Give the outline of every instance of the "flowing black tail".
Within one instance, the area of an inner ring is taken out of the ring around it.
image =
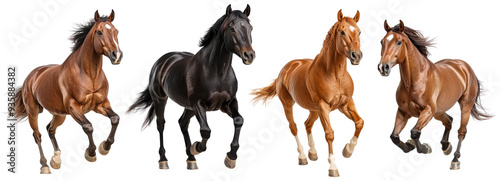
[[[483,107],[481,103],[480,96],[480,94],[482,90],[481,84],[479,80],[477,78],[477,81],[478,89],[475,103],[471,111],[471,115],[477,120],[485,120],[490,118],[494,116],[493,115],[487,114]],[[480,111],[481,110],[483,111]]]
[[[145,90],[141,92],[139,97],[134,104],[131,105],[127,112],[128,113],[132,112],[133,111],[137,111],[147,109],[145,108],[150,107],[146,118],[142,126],[142,130],[143,129],[150,125],[155,116],[155,110],[152,98],[148,88],[145,89]]]

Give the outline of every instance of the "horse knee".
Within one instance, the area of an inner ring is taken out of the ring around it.
[[[111,120],[111,122],[112,126],[116,126],[120,123],[119,122],[120,117],[117,115],[115,115],[110,118]]]
[[[237,128],[241,128],[244,122],[244,119],[241,117],[238,117],[234,118],[234,126]]]
[[[211,130],[208,128],[202,128],[200,129],[201,137],[204,139],[208,139],[210,138]]]
[[[86,124],[82,125],[82,127],[85,133],[90,134],[94,133],[93,132],[93,128],[92,124],[88,123],[90,124]]]
[[[359,119],[355,126],[356,130],[361,130],[364,126],[364,120],[363,119]]]
[[[332,132],[328,132],[330,133],[325,133],[325,138],[328,142],[332,142],[334,139],[334,133]]]

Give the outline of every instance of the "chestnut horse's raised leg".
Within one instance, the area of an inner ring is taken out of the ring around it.
[[[441,141],[443,153],[446,155],[448,155],[451,153],[452,149],[452,145],[448,141],[451,128],[452,128],[452,124],[453,118],[447,114],[446,113],[442,113],[444,114],[440,114],[433,117],[437,120],[443,121],[442,122],[445,127],[445,129],[442,140]]]
[[[208,139],[210,138],[211,130],[209,127],[206,116],[206,107],[202,102],[200,99],[193,107],[193,110],[198,121],[200,125],[200,132],[202,139],[201,143],[197,141],[191,146],[191,150],[190,150],[193,155],[196,155],[202,152],[206,151],[206,147]]]
[[[331,111],[330,105],[323,101],[320,101],[319,105],[318,106],[320,110],[319,109],[319,114],[320,120],[325,132],[325,137],[328,144],[329,152],[329,156],[328,160],[330,164],[329,172],[329,176],[332,177],[338,177],[339,175],[338,169],[335,163],[335,161],[333,153],[332,143],[334,139],[334,132],[332,128],[330,123],[329,114]]]
[[[53,145],[54,150],[54,154],[52,158],[51,157],[50,165],[55,169],[59,169],[61,165],[61,161],[62,163],[60,156],[61,152],[58,145],[57,141],[55,137],[55,134],[57,127],[64,123],[66,116],[63,116],[53,115],[53,118],[51,122],[46,127]]]
[[[310,148],[308,152],[308,156],[311,161],[316,161],[318,158],[317,154],[317,150],[315,149],[315,145],[314,140],[312,134],[312,128],[314,124],[314,123],[318,118],[319,116],[317,111],[310,111],[310,113],[307,119],[304,124],[305,124],[306,131],[308,136],[308,144]]]
[[[89,145],[85,152],[85,158],[90,162],[95,162],[96,160],[96,147],[94,142],[92,132],[93,134],[93,127],[89,120],[86,118],[79,104],[74,100],[70,100],[69,106],[70,114],[77,123],[81,125],[84,131],[87,135],[89,140]]]
[[[407,142],[406,143],[401,141],[399,137],[399,135],[406,125],[410,117],[409,115],[405,113],[400,109],[398,109],[395,122],[395,125],[390,137],[394,144],[396,145],[406,153],[407,153],[415,148],[415,146]]]
[[[108,154],[112,144],[114,143],[114,139],[116,130],[119,123],[119,117],[112,109],[110,105],[110,103],[108,99],[106,99],[104,103],[100,105],[96,111],[100,114],[101,114],[110,118],[111,124],[111,130],[109,135],[107,139],[101,143],[99,147],[99,151],[101,155],[106,155]]]
[[[188,157],[187,160],[187,169],[197,169],[197,167],[196,160],[194,156],[191,152],[190,147],[191,149],[191,143],[190,136],[188,130],[190,119],[196,114],[192,111],[187,109],[184,109],[184,111],[182,115],[179,119],[178,122],[182,133],[184,138],[186,149],[186,153]]]
[[[356,128],[354,135],[350,141],[351,142],[346,144],[343,150],[343,155],[345,158],[349,158],[352,154],[354,150],[354,148],[357,144],[357,140],[362,129],[364,125],[364,121],[359,115],[356,110],[355,105],[353,100],[351,99],[345,106],[338,110],[341,112],[347,117],[355,122],[355,130]]]
[[[237,152],[238,148],[239,150],[239,137],[241,129],[242,126],[244,121],[243,117],[239,114],[238,107],[238,102],[236,98],[234,98],[229,104],[227,109],[229,109],[229,110],[225,112],[231,117],[233,118],[233,121],[235,129],[233,139],[230,145],[231,150],[227,154],[224,162],[226,166],[227,167],[231,169],[235,167],[236,166]]]
[[[428,106],[422,110],[415,126],[411,131],[411,137],[416,147],[418,153],[422,153],[427,154],[431,153],[432,151],[431,147],[427,144],[425,143],[421,143],[419,140],[421,132],[421,131],[429,122],[432,119],[433,115],[433,111],[431,110],[431,106]]]
[[[458,139],[459,139],[456,151],[455,151],[453,160],[452,161],[450,168],[452,170],[456,170],[460,169],[460,163],[458,159],[461,155],[460,151],[462,143],[462,142],[464,139],[467,132],[466,128],[469,121],[472,106],[466,106],[462,104],[460,104],[461,106],[461,122],[460,127],[458,130]]]

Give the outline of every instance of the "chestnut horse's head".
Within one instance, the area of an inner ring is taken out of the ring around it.
[[[378,65],[378,69],[382,76],[388,76],[392,68],[396,65],[401,63],[405,60],[406,56],[407,48],[408,43],[412,42],[407,42],[408,38],[404,33],[404,24],[400,19],[400,24],[392,28],[387,24],[387,19],[384,22],[384,27],[387,32],[386,36],[381,40],[382,47],[381,58],[380,62]]]
[[[108,57],[113,65],[116,65],[120,63],[123,56],[122,52],[119,46],[119,42],[117,37],[118,31],[112,23],[114,19],[114,11],[112,10],[111,14],[107,17],[101,17],[97,11],[95,12],[94,17],[95,24],[92,30],[90,30],[94,32],[88,32],[94,34],[93,45],[94,43],[94,48],[97,53],[102,54]]]
[[[359,22],[360,14],[358,10],[354,18],[347,17],[343,17],[342,10],[338,10],[338,16],[337,14],[338,22],[335,34],[334,32],[335,37],[336,51],[340,54],[344,55],[350,60],[352,65],[358,65],[363,55],[360,49],[360,41],[359,37],[361,33],[360,29],[358,28],[357,24],[358,20]]]

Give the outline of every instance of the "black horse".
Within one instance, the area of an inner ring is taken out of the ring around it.
[[[160,135],[159,164],[160,169],[168,169],[168,163],[163,145],[164,117],[164,110],[168,97],[185,108],[183,114],[179,120],[179,124],[185,140],[186,152],[188,156],[187,163],[187,169],[197,169],[196,160],[194,156],[206,150],[207,141],[211,132],[207,122],[206,111],[220,110],[228,114],[234,121],[235,131],[230,150],[225,159],[225,165],[229,168],[235,167],[239,145],[238,141],[243,119],[238,110],[238,103],[236,98],[237,82],[234,71],[231,65],[233,52],[242,58],[244,64],[249,65],[254,61],[255,54],[251,45],[251,35],[252,27],[249,22],[250,8],[249,4],[244,11],[232,11],[230,4],[226,9],[226,14],[219,18],[200,41],[201,50],[194,54],[187,52],[170,52],[159,58],[152,68],[149,79],[149,85],[140,95],[136,102],[129,108],[128,112],[135,110],[142,110],[150,107],[143,128],[149,125],[156,114],[157,126]],[[188,132],[188,126],[193,115],[197,117],[200,127],[202,141],[192,144]]]

